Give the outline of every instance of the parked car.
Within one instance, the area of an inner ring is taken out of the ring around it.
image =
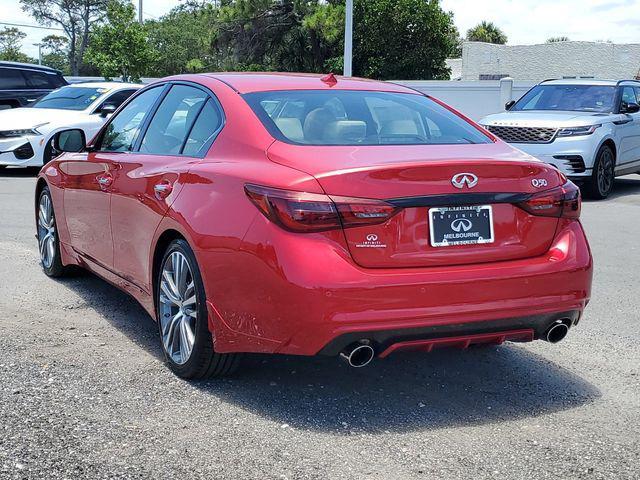
[[[567,79],[542,82],[531,89],[516,102],[509,102],[506,106],[507,112],[485,117],[479,122],[491,132],[520,149],[558,168],[570,178],[583,186],[589,196],[599,199],[606,198],[613,190],[615,176],[640,172],[640,81],[629,80],[613,81]]]
[[[58,131],[71,127],[76,127],[82,130],[86,138],[90,139],[100,130],[106,119],[130,96],[143,85],[113,82],[97,82],[65,86],[46,95],[37,101],[30,107],[0,111],[0,168],[12,165],[24,167],[41,166],[53,158],[56,154],[52,147],[52,137]]]
[[[591,294],[592,258],[580,221],[580,190],[559,171],[509,146],[440,102],[408,88],[388,83],[330,76],[261,74],[205,74],[171,77],[148,86],[123,105],[87,147],[82,130],[72,129],[57,133],[55,147],[66,152],[43,168],[38,178],[35,209],[42,266],[47,276],[64,276],[69,266],[85,267],[133,295],[158,322],[162,347],[171,370],[187,379],[226,374],[236,366],[241,352],[344,356],[356,368],[400,350],[535,340],[560,341],[579,320]]]
[[[4,61],[0,61],[0,110],[27,106],[35,101],[42,96],[61,86],[67,85],[67,82],[60,71],[44,66],[13,62]]]

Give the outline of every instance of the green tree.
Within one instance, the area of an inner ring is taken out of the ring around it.
[[[146,72],[153,61],[155,53],[147,41],[144,27],[135,20],[136,12],[133,4],[116,1],[111,1],[107,8],[106,24],[94,28],[85,56],[86,62],[95,66],[104,77],[108,78],[119,76],[125,81],[139,81],[140,77]]]
[[[555,37],[551,37],[546,40],[546,43],[553,43],[570,41],[570,39],[566,36],[559,36]]]
[[[455,29],[451,14],[442,10],[438,0],[355,0],[354,5],[354,52],[353,65],[355,74],[363,76],[384,79],[447,79],[450,73],[444,62],[454,47]]]
[[[42,39],[41,44],[42,42],[41,48],[43,53],[42,58],[42,63],[50,67],[55,68],[63,72],[63,74],[70,74],[70,71],[68,59],[68,40],[66,37],[58,35],[48,35]]]
[[[156,54],[154,61],[149,70],[149,76],[163,76],[188,72],[196,72],[217,69],[216,62],[212,55],[212,46],[217,34],[216,20],[219,10],[210,4],[194,6],[186,4],[175,8],[169,13],[158,20],[148,21],[145,24],[148,40]]]
[[[0,32],[0,60],[10,61],[27,62],[27,63],[33,60],[21,51],[22,42],[26,35],[26,34],[17,28],[13,27],[4,27]]]
[[[69,41],[67,54],[71,75],[80,75],[84,54],[88,44],[91,27],[103,18],[108,0],[20,0],[22,10],[30,14],[40,23],[47,25],[57,25],[61,27]]]
[[[502,30],[493,23],[486,21],[482,21],[481,23],[468,30],[466,38],[469,41],[483,42],[497,44],[507,44],[507,37]]]

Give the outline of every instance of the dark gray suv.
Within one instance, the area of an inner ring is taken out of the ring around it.
[[[34,101],[55,89],[68,84],[60,71],[48,67],[28,64],[4,61],[0,61],[0,110],[27,106]]]

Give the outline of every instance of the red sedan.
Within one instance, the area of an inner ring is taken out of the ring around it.
[[[542,339],[557,343],[577,324],[590,297],[593,260],[579,218],[581,202],[578,189],[557,170],[514,149],[439,101],[397,84],[330,76],[222,73],[171,77],[145,87],[123,104],[97,136],[86,145],[81,130],[59,132],[54,145],[63,154],[43,167],[36,186],[36,218],[42,265],[47,276],[62,276],[69,266],[83,266],[132,295],[158,321],[161,343],[169,366],[181,377],[197,378],[228,373],[236,367],[241,352],[344,356],[352,366],[364,366],[373,358],[400,351]]]

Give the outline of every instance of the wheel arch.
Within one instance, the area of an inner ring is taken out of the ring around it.
[[[34,213],[36,216],[36,220],[37,218],[37,207],[41,193],[45,187],[48,187],[48,184],[44,178],[40,176],[37,181],[35,190],[34,207]]]
[[[614,157],[614,163],[617,163],[617,147],[613,138],[609,137],[603,140],[598,147],[596,151],[596,155],[603,146],[608,146],[612,150]],[[595,166],[595,161],[594,164]]]
[[[153,253],[151,261],[151,283],[154,313],[156,311],[157,305],[157,278],[164,253],[171,242],[178,239],[184,240],[189,244],[189,240],[179,231],[173,228],[169,227],[158,236],[153,249]]]

